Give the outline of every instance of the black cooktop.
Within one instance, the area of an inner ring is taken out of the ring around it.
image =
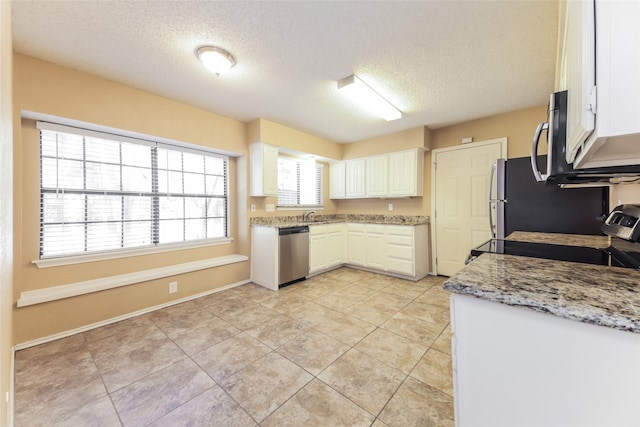
[[[584,263],[598,265],[612,266],[638,269],[640,266],[640,252],[621,250],[612,245],[604,249],[585,247],[558,245],[507,240],[495,239],[491,239],[480,246],[471,250],[470,258],[476,257],[484,253],[494,253],[564,261]]]

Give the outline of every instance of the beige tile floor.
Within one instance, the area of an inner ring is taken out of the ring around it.
[[[431,277],[412,282],[347,268],[341,268],[273,292],[251,283],[87,332],[17,352],[15,372],[15,425],[19,426],[265,426],[453,426],[452,375],[450,357],[449,294],[441,289],[443,278]]]

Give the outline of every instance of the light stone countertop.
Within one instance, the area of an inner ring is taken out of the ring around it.
[[[606,248],[610,246],[611,238],[608,236],[586,235],[572,234],[550,233],[532,232],[515,231],[507,236],[506,240],[550,244],[556,245],[577,246],[589,247],[601,249]]]
[[[429,216],[385,215],[357,214],[330,214],[326,215],[320,214],[313,214],[309,221],[303,221],[301,215],[295,216],[254,217],[250,219],[251,226],[261,226],[279,228],[283,228],[308,225],[319,225],[335,223],[352,223],[375,224],[402,225],[414,226],[418,225],[429,224]]]
[[[626,268],[602,266],[508,255],[486,253],[481,255],[444,283],[443,288],[454,293],[476,296],[483,299],[551,314],[560,317],[631,332],[640,333],[640,271]]]

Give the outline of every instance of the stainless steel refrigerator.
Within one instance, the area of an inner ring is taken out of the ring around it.
[[[513,231],[527,231],[578,234],[601,235],[601,221],[597,218],[607,214],[609,210],[609,187],[562,188],[557,186],[550,186],[536,181],[531,169],[531,159],[527,157],[509,159],[498,159],[492,169],[488,205],[492,238],[504,239]],[[538,163],[546,165],[546,156],[538,156]]]

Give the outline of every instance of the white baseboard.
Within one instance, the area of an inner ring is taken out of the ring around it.
[[[11,350],[10,365],[10,382],[8,394],[5,398],[6,399],[6,403],[7,427],[14,427],[14,407],[15,385],[15,347]]]

